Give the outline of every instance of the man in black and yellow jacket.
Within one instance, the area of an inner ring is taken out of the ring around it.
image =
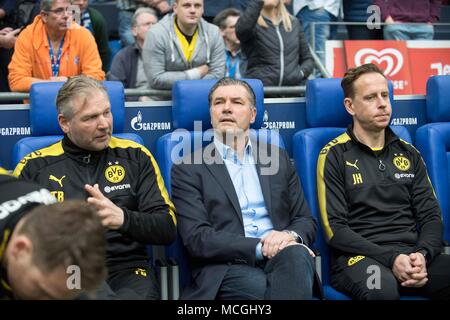
[[[427,173],[424,162],[419,153],[413,146],[398,138],[388,126],[392,110],[390,102],[387,80],[381,70],[372,63],[348,70],[341,83],[344,91],[344,106],[353,118],[353,123],[344,134],[334,139],[323,148],[318,159],[317,174],[318,195],[321,218],[328,242],[332,249],[331,282],[334,287],[356,299],[398,299],[401,294],[413,294],[442,299],[450,299],[450,256],[442,254],[443,246],[443,227],[440,209]]]
[[[60,202],[66,199],[85,199],[96,207],[104,225],[107,229],[108,250],[107,259],[109,274],[107,281],[110,287],[119,297],[128,298],[158,299],[159,297],[154,271],[150,270],[146,244],[165,245],[170,244],[176,238],[175,209],[170,200],[157,164],[150,152],[144,147],[132,141],[111,137],[113,123],[108,94],[102,84],[86,76],[78,76],[72,78],[62,86],[57,97],[58,121],[65,135],[63,139],[57,143],[28,155],[17,165],[14,174],[28,180],[34,181],[47,187]]]
[[[58,204],[48,190],[36,184],[13,177],[0,167],[0,299],[73,299],[83,292],[94,291],[102,282],[106,276],[106,241],[103,227],[95,209],[84,201],[73,200]],[[79,282],[73,281],[77,275],[74,266],[78,267]]]

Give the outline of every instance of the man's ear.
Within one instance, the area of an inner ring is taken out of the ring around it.
[[[209,105],[210,122],[211,126],[213,126],[212,115],[211,105],[210,107]]]
[[[252,114],[250,122],[252,124],[255,122],[257,113],[256,108],[257,107],[252,107]]]
[[[346,109],[346,110],[349,114],[353,116],[355,115],[354,108],[353,108],[354,106],[351,98],[348,97],[344,99],[344,105]]]
[[[58,121],[61,128],[64,133],[67,134],[69,132],[69,128],[68,121],[62,114],[58,114]]]
[[[176,2],[175,0],[172,6],[172,9],[175,15],[176,15],[178,6],[177,0]]]
[[[42,20],[43,20],[44,23],[47,23],[47,13],[44,11],[40,11],[40,15]]]
[[[32,243],[30,239],[26,236],[24,235],[15,235],[11,240],[8,246],[10,247],[10,253],[14,259],[18,260],[19,259],[28,258],[27,256],[28,254],[31,258],[32,248]]]
[[[137,37],[138,31],[137,33],[137,28],[135,25],[131,30],[134,37]]]

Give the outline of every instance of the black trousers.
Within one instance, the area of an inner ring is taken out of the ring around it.
[[[366,257],[360,259],[352,257],[341,256],[337,260],[338,265],[335,272],[331,274],[331,283],[334,288],[350,296],[354,299],[363,300],[394,300],[399,299],[401,295],[410,295],[421,296],[433,299],[441,299],[450,300],[450,255],[441,254],[434,259],[427,267],[428,281],[425,286],[418,288],[410,288],[402,287],[393,274],[392,270],[381,264],[372,258]],[[379,275],[378,284],[374,278]]]
[[[134,268],[128,268],[113,272],[110,272],[107,281],[103,283],[100,288],[96,293],[96,299],[103,300],[160,300],[160,289],[156,277],[155,269],[148,267]]]

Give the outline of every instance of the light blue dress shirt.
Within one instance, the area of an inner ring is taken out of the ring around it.
[[[245,237],[259,238],[263,237],[273,230],[273,225],[266,207],[257,171],[256,164],[253,157],[252,150],[252,146],[250,138],[246,146],[242,163],[239,159],[237,154],[234,149],[229,146],[224,144],[218,138],[214,138],[214,143],[223,160],[235,189],[239,202],[244,225]],[[261,261],[263,257],[261,250],[261,242],[256,245],[256,258]]]

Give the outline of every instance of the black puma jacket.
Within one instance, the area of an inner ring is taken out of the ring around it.
[[[175,208],[170,200],[157,164],[150,152],[144,147],[132,141],[112,137],[108,147],[102,151],[92,152],[81,149],[71,142],[66,135],[62,140],[48,147],[29,154],[17,165],[14,174],[28,180],[34,181],[48,188],[58,201],[66,199],[86,199],[90,196],[84,189],[85,184],[93,185],[97,183],[103,194],[124,211],[124,224],[117,230],[108,230],[106,235],[108,240],[107,255],[108,268],[110,272],[124,268],[145,266],[148,262],[146,244],[167,245],[173,242],[176,236]]]
[[[40,204],[49,204],[57,202],[49,191],[35,184],[21,180],[6,174],[6,171],[0,168],[0,300],[7,299],[14,299],[8,280],[7,272],[4,267],[3,260],[7,245],[16,226],[20,219],[34,207]]]
[[[349,126],[347,132],[328,143],[321,151],[317,167],[317,185],[321,218],[326,235],[335,257],[342,255],[361,255],[370,257],[390,268],[398,254],[403,253],[407,254],[424,249],[427,254],[427,262],[441,253],[443,244],[443,228],[440,209],[428,176],[424,162],[419,153],[412,145],[398,138],[390,128],[386,128],[384,149],[375,151],[358,141]]]

